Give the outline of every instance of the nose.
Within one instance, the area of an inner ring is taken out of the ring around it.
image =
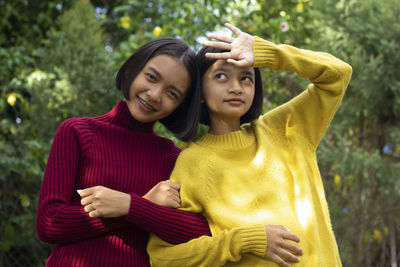
[[[148,97],[149,100],[155,102],[155,103],[159,103],[161,100],[162,90],[161,86],[155,86],[153,87],[148,89],[146,93]]]
[[[229,93],[232,93],[236,95],[239,95],[243,93],[243,89],[241,85],[240,81],[236,80],[234,80],[231,87],[230,88]]]

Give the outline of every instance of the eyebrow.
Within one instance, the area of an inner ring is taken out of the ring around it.
[[[159,71],[153,67],[149,66],[149,70],[150,70],[156,74],[157,77],[158,75],[158,78],[162,79],[163,77]],[[181,90],[174,86],[172,86],[170,87],[174,90],[179,94],[181,95],[179,96],[183,96],[183,92]]]
[[[213,73],[215,73],[221,71],[227,72],[231,72],[232,71],[228,68],[220,67],[222,68],[218,68],[214,70],[213,69]],[[256,74],[252,71],[248,70],[244,70],[243,72],[242,70],[242,74],[250,75],[254,76]]]
[[[162,76],[160,72],[159,74],[159,71],[153,67],[149,66],[149,69],[155,73],[159,78],[163,78],[163,76]]]
[[[231,72],[232,71],[228,68],[221,67],[221,68],[214,69],[213,72],[214,73],[221,71],[227,72]]]
[[[245,74],[254,76],[256,74],[254,72],[249,70],[246,70],[241,73]]]

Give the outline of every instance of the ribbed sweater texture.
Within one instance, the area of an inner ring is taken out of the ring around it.
[[[119,101],[111,111],[103,115],[89,118],[76,118],[68,119],[59,126],[54,138],[40,192],[37,215],[37,233],[42,241],[55,244],[46,266],[86,266],[150,266],[146,248],[149,232],[153,232],[170,243],[181,243],[202,235],[210,235],[207,222],[202,216],[191,213],[159,206],[141,197],[160,181],[168,179],[180,150],[171,140],[157,136],[153,130],[153,123],[142,123],[134,119],[131,115],[125,101]],[[75,190],[99,185],[131,194],[131,204],[129,212],[126,216],[116,218],[90,218],[80,203],[81,198]]]

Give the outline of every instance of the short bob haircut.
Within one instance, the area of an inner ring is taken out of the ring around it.
[[[142,70],[148,61],[152,58],[161,55],[168,55],[176,58],[182,62],[186,68],[190,76],[191,82],[186,96],[180,105],[168,116],[159,120],[163,125],[173,133],[178,138],[184,141],[189,141],[195,136],[200,116],[199,112],[201,96],[200,77],[198,67],[196,61],[196,54],[185,41],[175,38],[161,38],[149,42],[141,47],[122,65],[117,74],[116,79],[116,85],[117,89],[122,91],[125,99],[129,100],[130,87],[133,81]]]
[[[262,112],[263,100],[263,88],[261,74],[259,68],[254,68],[255,74],[255,91],[254,98],[252,104],[250,108],[240,119],[240,124],[248,123],[256,119],[260,116]],[[216,61],[215,59],[206,58],[205,55],[207,53],[218,53],[227,52],[226,50],[210,47],[204,47],[198,51],[197,56],[197,60],[199,68],[201,80],[205,73]],[[210,126],[210,119],[207,107],[205,103],[202,103],[200,110],[200,123]]]

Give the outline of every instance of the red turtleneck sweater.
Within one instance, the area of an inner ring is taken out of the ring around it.
[[[172,141],[158,136],[153,132],[153,123],[140,123],[132,117],[125,102],[121,100],[108,114],[90,118],[75,118],[67,120],[61,124],[56,133],[50,153],[40,193],[37,216],[37,231],[41,240],[56,244],[46,266],[97,266],[150,266],[146,250],[149,231],[154,233],[171,243],[181,243],[202,235],[210,235],[207,221],[201,216],[179,210],[161,207],[141,197],[159,182],[168,179],[180,150]],[[99,218],[90,218],[80,203],[81,199],[76,190],[99,185],[131,194],[131,204],[129,214],[123,217],[109,219]]]

